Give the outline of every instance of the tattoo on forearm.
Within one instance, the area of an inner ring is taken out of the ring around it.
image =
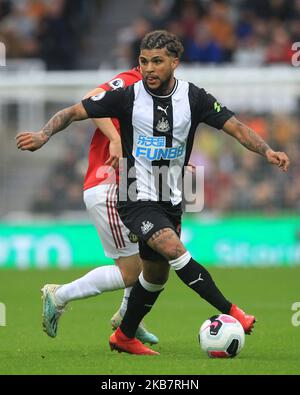
[[[238,123],[238,127],[240,128],[241,132],[239,140],[242,145],[243,145],[250,150],[258,153],[265,156],[265,152],[269,149],[270,149],[269,145],[256,133],[250,128],[246,126],[239,122]]]
[[[51,136],[64,129],[72,123],[72,112],[68,108],[61,111],[60,111],[52,117],[42,130],[47,137],[50,138]]]

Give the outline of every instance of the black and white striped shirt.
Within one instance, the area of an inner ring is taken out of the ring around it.
[[[234,114],[225,107],[222,107],[214,97],[193,84],[180,80],[175,80],[175,84],[171,93],[165,96],[158,96],[149,91],[142,80],[127,88],[113,91],[103,92],[82,102],[90,118],[113,117],[119,118],[122,143],[123,157],[127,159],[124,165],[125,173],[121,174],[120,193],[124,198],[125,194],[130,201],[141,200],[157,201],[166,200],[166,190],[169,194],[167,200],[176,205],[180,203],[182,199],[181,184],[183,169],[188,163],[193,144],[194,135],[198,125],[202,122],[218,129],[222,129],[223,124]]]

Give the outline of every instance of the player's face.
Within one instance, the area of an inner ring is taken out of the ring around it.
[[[161,49],[152,49],[150,50],[142,49],[139,58],[139,62],[142,75],[145,82],[148,87],[151,91],[159,91],[165,89],[172,88],[173,84],[174,71],[179,63],[179,59],[168,55],[167,49],[163,48]]]

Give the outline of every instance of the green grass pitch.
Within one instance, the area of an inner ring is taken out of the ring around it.
[[[171,274],[167,287],[146,319],[147,325],[160,339],[160,344],[153,347],[162,354],[156,357],[136,356],[111,352],[108,345],[108,338],[111,333],[110,318],[117,308],[122,295],[122,291],[108,293],[92,298],[71,303],[68,310],[61,318],[57,338],[51,340],[41,329],[41,303],[39,290],[44,283],[60,283],[70,281],[87,272],[82,270],[58,271],[60,270],[28,271],[0,270],[0,302],[5,303],[7,312],[7,325],[0,327],[0,374],[156,374],[193,375],[214,374],[300,374],[300,326],[293,326],[291,321],[293,313],[291,307],[294,302],[300,301],[300,268],[276,268],[252,269],[210,269],[216,282],[228,298],[249,312],[257,316],[258,321],[253,335],[246,337],[245,346],[240,355],[233,359],[225,360],[209,359],[199,348],[197,337],[199,327],[204,320],[217,312],[181,283],[174,273]]]

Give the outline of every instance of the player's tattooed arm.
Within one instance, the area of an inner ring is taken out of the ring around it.
[[[288,156],[283,152],[277,152],[273,151],[270,147],[255,131],[238,120],[234,117],[232,117],[224,123],[223,129],[226,133],[234,137],[244,146],[249,150],[265,156],[269,163],[277,165],[282,171],[287,171],[290,163]]]
[[[109,157],[105,163],[106,166],[110,166],[114,168],[119,167],[119,161],[122,157],[122,148],[120,136],[115,126],[110,118],[97,118],[92,120],[98,129],[108,138],[110,142],[109,147]],[[83,99],[85,99],[98,95],[104,91],[104,89],[98,87],[92,91],[86,94]]]
[[[269,145],[255,132],[249,127],[244,124],[234,117],[232,117],[223,125],[223,130],[230,135],[234,137],[243,145],[248,149],[254,152],[256,152],[264,156],[265,156],[267,150],[270,149]]]
[[[94,118],[93,121],[98,129],[111,141],[109,142],[121,142],[119,134],[111,119],[112,118]],[[91,96],[95,96],[101,94],[99,93],[105,92],[105,90],[101,88],[97,88],[92,91],[91,91],[84,96],[84,99],[90,98]],[[122,156],[122,152],[117,152],[117,156],[121,157]]]
[[[64,109],[55,114],[44,127],[42,131],[46,137],[50,138],[53,135],[62,130],[63,130],[73,122],[83,120],[89,118],[82,104],[80,103],[73,106]]]
[[[16,137],[17,147],[22,150],[35,151],[40,148],[55,134],[63,130],[73,122],[83,120],[89,118],[82,104],[80,103],[73,106],[64,109],[55,114],[39,132],[25,132],[19,133]]]

